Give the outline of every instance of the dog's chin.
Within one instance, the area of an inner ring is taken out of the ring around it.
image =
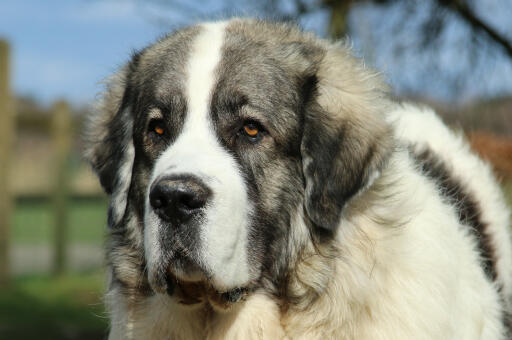
[[[175,253],[173,257],[169,259],[169,263],[165,265],[167,273],[170,277],[173,277],[180,281],[185,282],[189,282],[193,283],[198,282],[208,281],[208,276],[206,270],[202,268],[200,264],[192,259],[179,253]]]
[[[205,271],[200,268],[200,266],[193,261],[177,252],[175,252],[172,256],[168,256],[165,260],[161,259],[155,265],[151,266],[148,272],[148,278],[151,288],[158,293],[173,295],[173,287],[179,283],[198,283],[208,281]]]
[[[173,284],[168,284],[167,294],[179,304],[186,308],[196,308],[207,304],[216,310],[221,312],[229,310],[233,306],[241,301],[245,300],[249,293],[249,289],[245,288],[237,288],[222,292],[218,290],[207,281],[183,281],[174,277],[169,277]]]
[[[178,255],[169,260],[170,265],[161,265],[160,275],[156,275],[150,281],[152,287],[155,292],[168,295],[179,304],[188,308],[194,308],[207,303],[216,310],[223,311],[230,309],[234,304],[245,299],[249,291],[248,287],[236,287],[227,289],[217,285],[210,275],[191,259]]]

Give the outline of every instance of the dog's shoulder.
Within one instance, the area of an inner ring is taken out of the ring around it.
[[[421,173],[435,183],[445,202],[453,206],[462,224],[468,227],[468,231],[474,238],[479,250],[483,267],[490,280],[497,281],[505,297],[512,295],[512,249],[510,239],[510,215],[501,190],[492,171],[492,167],[473,152],[463,133],[449,128],[431,108],[407,103],[403,103],[395,106],[387,118],[394,130],[396,138],[400,144],[408,149],[410,156]]]

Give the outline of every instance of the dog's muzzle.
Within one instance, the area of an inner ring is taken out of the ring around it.
[[[214,207],[213,189],[208,186],[198,177],[190,174],[168,174],[156,178],[150,186],[149,195],[149,207],[153,215],[159,219],[157,236],[161,254],[156,260],[150,279],[153,289],[161,293],[166,293],[176,299],[182,305],[197,305],[207,302],[216,309],[227,309],[233,304],[245,299],[249,291],[245,284],[239,285],[225,289],[216,287],[211,280],[212,273],[201,258],[201,239],[200,234],[206,219],[207,209]]]

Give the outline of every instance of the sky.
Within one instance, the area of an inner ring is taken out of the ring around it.
[[[60,98],[68,99],[76,104],[84,104],[90,102],[102,88],[98,83],[126,62],[134,49],[142,48],[164,32],[164,28],[152,23],[139,14],[136,3],[127,1],[48,0],[1,0],[0,5],[0,36],[10,42],[12,66],[11,77],[12,87],[17,94],[33,96],[47,104]]]
[[[470,103],[481,98],[488,98],[512,95],[512,59],[506,57],[498,45],[471,31],[467,24],[461,21],[457,15],[451,12],[446,12],[450,19],[442,31],[440,40],[436,46],[426,48],[421,45],[422,37],[420,31],[433,9],[435,1],[412,0],[416,11],[411,11],[403,5],[402,0],[387,6],[376,6],[364,2],[352,9],[349,18],[356,49],[364,52],[365,61],[382,72],[396,94],[424,98],[458,104]],[[488,24],[512,41],[512,0],[475,0],[470,2],[474,13]],[[468,47],[472,39],[482,42],[472,49]],[[401,52],[397,53],[397,47],[401,47]]]
[[[31,96],[48,106],[57,99],[66,99],[77,105],[92,103],[102,88],[100,82],[125,63],[133,51],[144,47],[166,32],[180,26],[211,17],[211,13],[219,12],[227,1],[231,1],[234,13],[253,14],[236,8],[237,0],[209,0],[188,2],[194,4],[201,3],[201,7],[190,8],[186,5],[165,10],[154,5],[143,4],[145,0],[0,0],[0,38],[8,39],[12,47],[12,88],[17,95]],[[374,63],[397,89],[414,86],[432,96],[442,97],[446,92],[441,81],[427,78],[431,71],[422,69],[422,61],[411,58],[398,62],[391,52],[386,52],[385,45],[378,44],[378,35],[384,28],[371,26],[373,16],[393,15],[363,8],[352,15],[352,20],[366,22],[366,26],[354,25],[356,34],[362,36],[370,33],[358,32],[358,27],[369,27],[373,32],[373,40],[379,48]],[[477,83],[467,92],[474,96],[483,91],[493,93],[512,93],[512,66],[510,61],[500,62],[493,70],[484,88]],[[305,18],[300,23],[306,28],[325,35],[326,13],[320,12]],[[457,64],[458,54],[453,52],[444,54],[448,68]],[[355,36],[354,43],[356,49],[364,49]],[[287,6],[292,0],[282,0],[283,6]],[[174,0],[175,3],[187,4],[186,0]],[[486,0],[491,3],[505,0]],[[499,8],[494,13],[500,13]],[[495,16],[496,22],[500,16]]]

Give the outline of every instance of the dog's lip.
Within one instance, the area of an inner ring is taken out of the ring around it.
[[[248,294],[250,290],[246,287],[235,287],[231,289],[220,289],[215,286],[214,280],[202,270],[194,263],[196,271],[193,276],[187,275],[179,275],[172,270],[173,266],[168,266],[166,281],[166,293],[170,296],[175,297],[180,304],[190,306],[200,304],[207,301],[216,308],[222,310],[228,309],[232,305],[244,299]],[[191,261],[188,259],[181,259],[187,261]]]
[[[239,287],[226,291],[220,292],[207,281],[197,281],[193,282],[189,281],[183,281],[170,275],[167,280],[167,291],[168,295],[175,297],[179,304],[190,306],[199,304],[208,301],[210,305],[218,309],[223,310],[229,309],[233,305],[246,298],[250,291],[249,288],[243,287]]]
[[[173,295],[172,294],[176,282],[186,282],[191,283],[204,281],[206,277],[203,270],[194,262],[180,252],[174,251],[172,255],[171,254],[154,266],[154,269],[148,271],[148,279],[151,289],[157,293]],[[182,268],[187,268],[188,273],[185,273]]]
[[[187,256],[187,252],[175,250],[172,255],[168,257],[166,262],[160,264],[159,279],[153,281],[152,289],[156,292],[172,296],[180,305],[191,306],[198,305],[207,302],[213,307],[220,310],[224,310],[228,309],[239,301],[244,300],[250,291],[249,286],[243,286],[230,288],[220,287],[215,284],[214,277],[201,267],[201,265]],[[181,268],[187,268],[186,272]]]

